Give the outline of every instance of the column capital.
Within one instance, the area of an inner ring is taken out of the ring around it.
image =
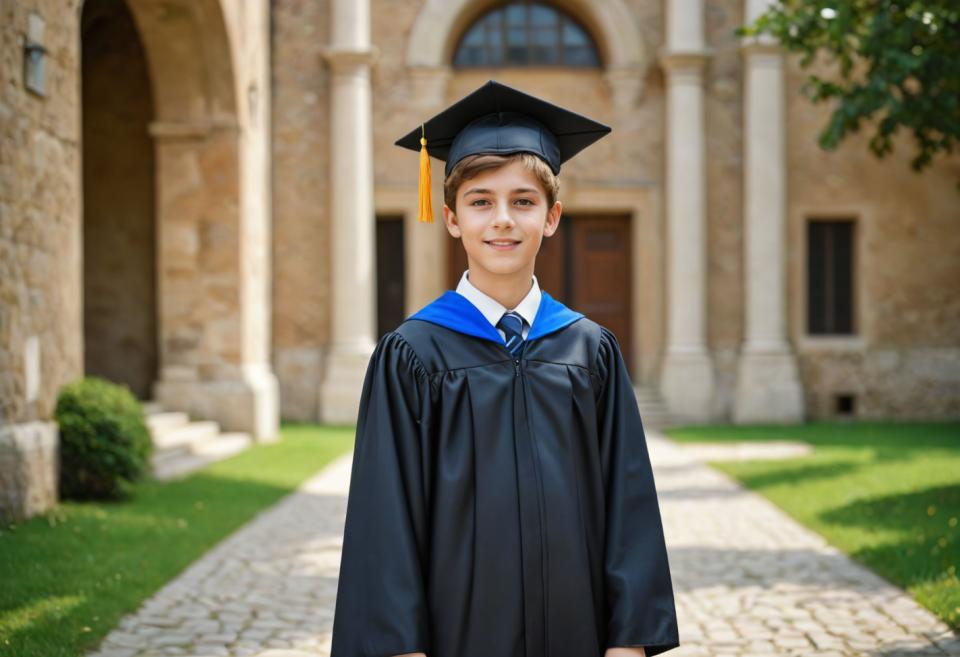
[[[712,57],[713,53],[712,49],[704,49],[695,51],[673,50],[662,49],[658,54],[658,62],[663,69],[668,72],[687,72],[691,71],[702,72],[706,65],[708,59]]]
[[[742,38],[739,45],[739,50],[744,56],[755,55],[781,55],[784,51],[779,41],[769,35],[761,34],[761,35]]]
[[[379,56],[379,50],[374,46],[363,48],[330,47],[323,50],[322,57],[333,73],[348,73],[360,68],[368,68],[374,65]]]

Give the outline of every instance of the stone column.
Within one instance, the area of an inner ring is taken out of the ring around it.
[[[786,169],[784,77],[782,56],[776,44],[767,37],[759,41],[751,39],[741,44],[745,70],[744,137],[744,168],[745,298],[746,302],[745,335],[740,357],[733,417],[734,422],[794,422],[802,420],[804,403],[795,357],[786,335],[786,278],[785,245]],[[763,9],[766,0],[748,0],[745,10],[750,21]]]
[[[708,55],[703,39],[703,0],[669,0],[668,5],[668,43],[660,58],[667,80],[667,145],[666,154],[668,285],[667,302],[667,341],[661,381],[661,390],[671,413],[676,419],[686,422],[705,422],[711,420],[715,383],[712,363],[706,341],[706,275],[707,259],[706,236],[706,178],[703,71]]]
[[[336,423],[356,423],[363,378],[375,343],[376,274],[375,263],[375,213],[373,201],[372,120],[370,70],[374,56],[370,41],[370,0],[334,0],[332,5],[331,46],[325,54],[331,73],[331,184],[330,191],[331,251],[329,255],[332,288],[331,339],[319,401],[321,421]]]

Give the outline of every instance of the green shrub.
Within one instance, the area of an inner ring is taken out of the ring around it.
[[[130,483],[140,478],[149,466],[152,442],[140,404],[127,387],[115,384],[97,377],[86,377],[62,387],[54,415],[60,430],[60,497],[74,499],[113,498],[122,496],[124,483]]]

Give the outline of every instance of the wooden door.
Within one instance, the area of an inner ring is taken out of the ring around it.
[[[564,214],[558,230],[553,236],[544,238],[535,265],[535,272],[541,287],[557,300],[613,331],[619,342],[628,366],[632,361],[632,284],[629,216],[608,215]],[[448,244],[448,287],[454,290],[467,264],[467,258],[459,239],[450,238]]]
[[[568,280],[571,301],[569,305],[610,330],[616,335],[628,367],[632,360],[632,314],[631,303],[632,287],[629,219],[625,217],[609,216],[578,216],[571,224],[570,244],[571,254],[571,270]]]

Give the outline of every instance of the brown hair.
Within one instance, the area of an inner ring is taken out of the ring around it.
[[[525,168],[533,173],[543,187],[548,203],[548,210],[553,206],[559,193],[559,180],[545,161],[538,156],[525,152],[519,152],[506,155],[496,154],[476,154],[465,157],[456,165],[444,182],[444,203],[455,212],[457,192],[462,184],[486,171],[499,169],[515,161],[519,160]]]

